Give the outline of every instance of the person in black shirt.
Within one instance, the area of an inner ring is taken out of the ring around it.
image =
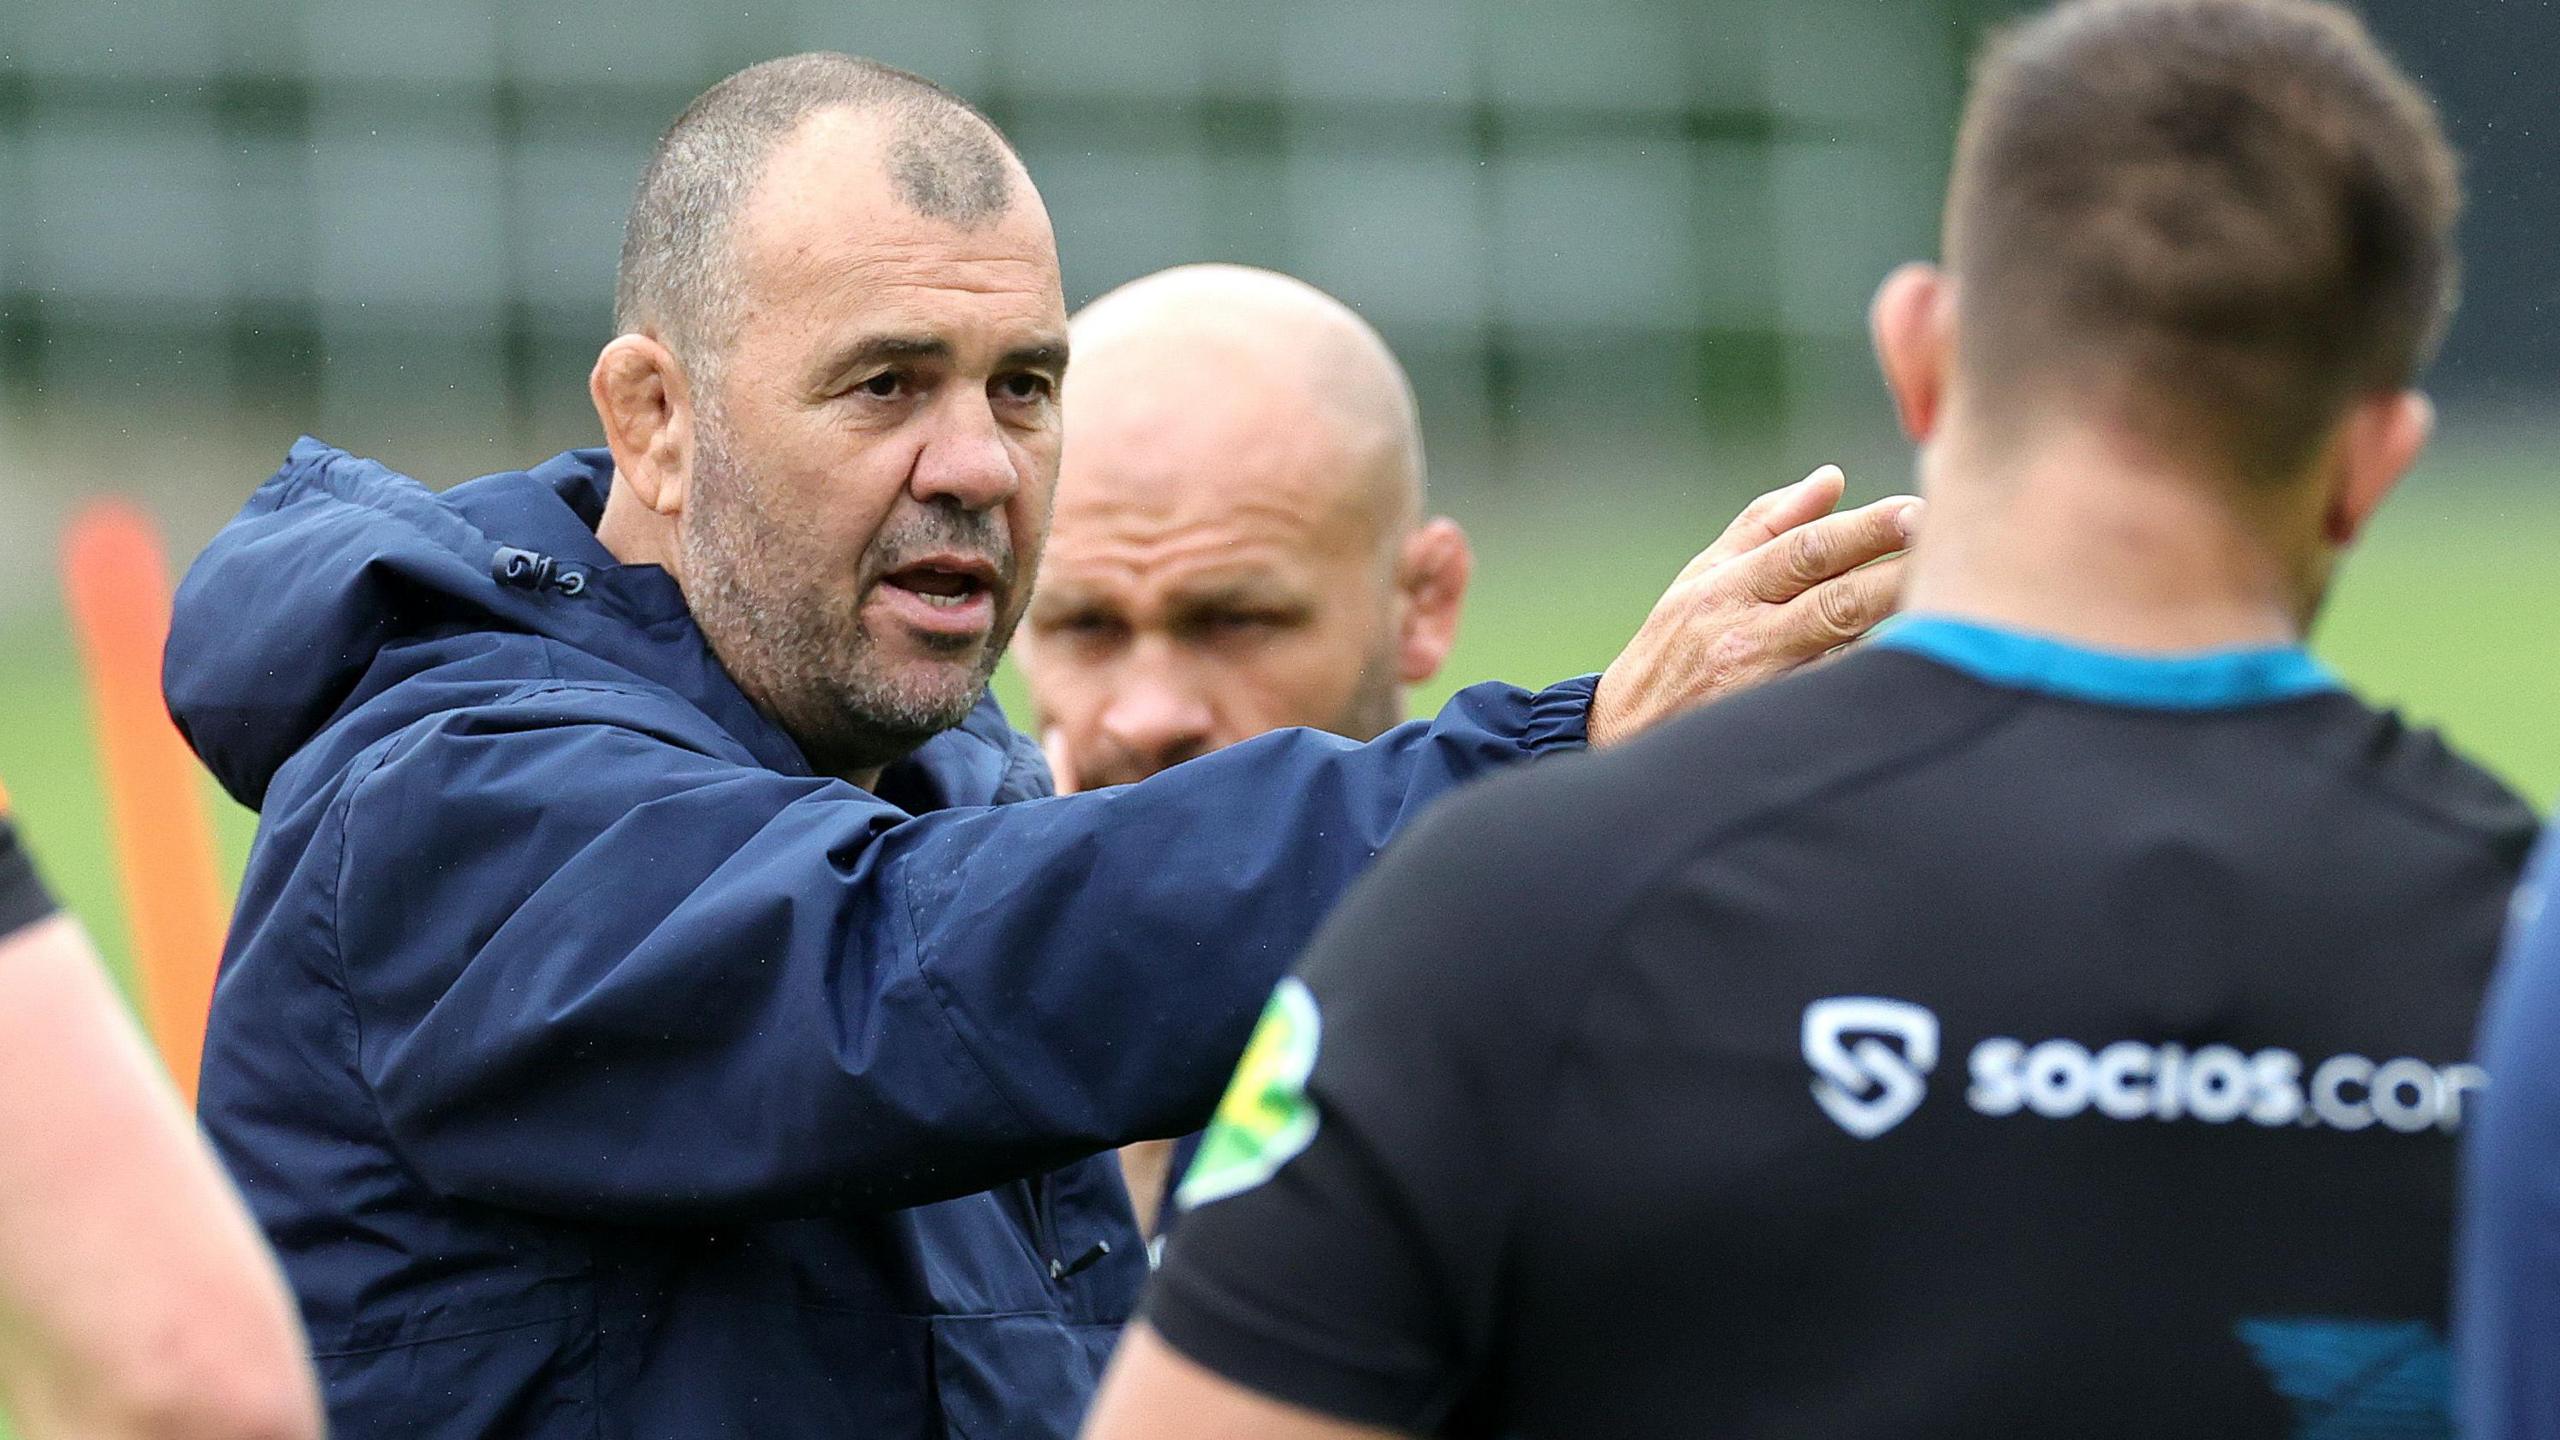
[[[2450,293],[2453,164],[2426,103],[2341,9],[2282,0],[2094,0],[2048,12],[1991,51],[1970,95],[1949,201],[1948,268],[1898,271],[1873,309],[1880,357],[1932,497],[1901,623],[1834,663],[1608,756],[1489,784],[1434,813],[1348,900],[1277,995],[1178,1199],[1188,1214],[1087,1427],[1098,1440],[1423,1434],[1603,1437],[2416,1436],[2449,1434],[2442,1332],[2455,1136],[2482,1081],[2468,1036],[2533,816],[2437,740],[2355,700],[2301,646],[2332,563],[2420,450],[2431,413],[2410,385]]]
[[[0,796],[0,937],[10,936],[54,914],[56,905],[16,835],[6,807],[5,796]]]

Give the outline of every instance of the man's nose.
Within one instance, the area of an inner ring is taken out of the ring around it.
[[[990,511],[1008,501],[1021,485],[1012,449],[1006,443],[1001,426],[983,395],[955,395],[942,407],[915,463],[909,490],[920,501],[948,500],[972,512]]]
[[[1193,758],[1212,748],[1216,717],[1203,696],[1172,674],[1137,674],[1115,692],[1100,719],[1104,738],[1113,746],[1155,769]]]

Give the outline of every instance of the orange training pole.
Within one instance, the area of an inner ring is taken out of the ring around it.
[[[170,627],[171,593],[163,547],[150,517],[131,503],[109,499],[77,513],[64,536],[62,560],[65,592],[88,679],[113,836],[148,1026],[165,1063],[191,1105],[194,1100],[207,1015],[226,925],[210,818],[204,802],[197,763],[167,714],[160,687],[161,660]]]

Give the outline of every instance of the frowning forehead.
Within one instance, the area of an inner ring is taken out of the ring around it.
[[[1294,503],[1294,497],[1241,491],[1204,476],[1201,483],[1168,487],[1115,486],[1099,494],[1086,489],[1062,498],[1052,538],[1074,556],[1199,560],[1267,548],[1285,551],[1319,551],[1342,517],[1325,509]]]
[[[1316,511],[1270,495],[1221,493],[1204,484],[1172,492],[1141,490],[1120,503],[1090,495],[1060,515],[1051,535],[1034,609],[1050,616],[1091,608],[1127,613],[1195,609],[1272,609],[1309,607],[1366,584],[1374,543],[1362,515],[1342,508]]]
[[[1303,551],[1271,546],[1250,554],[1226,550],[1155,555],[1087,553],[1066,564],[1046,561],[1030,610],[1035,626],[1052,627],[1081,615],[1103,615],[1141,626],[1160,624],[1178,625],[1191,618],[1236,613],[1307,615],[1355,602],[1361,588],[1347,585]]]

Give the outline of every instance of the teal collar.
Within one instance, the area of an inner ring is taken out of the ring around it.
[[[1913,615],[1894,618],[1875,632],[1870,644],[1920,655],[1990,683],[2091,703],[2170,711],[2226,710],[2279,702],[2343,689],[2334,673],[2298,645],[2155,654],[2092,649],[2059,639],[1938,615]]]

